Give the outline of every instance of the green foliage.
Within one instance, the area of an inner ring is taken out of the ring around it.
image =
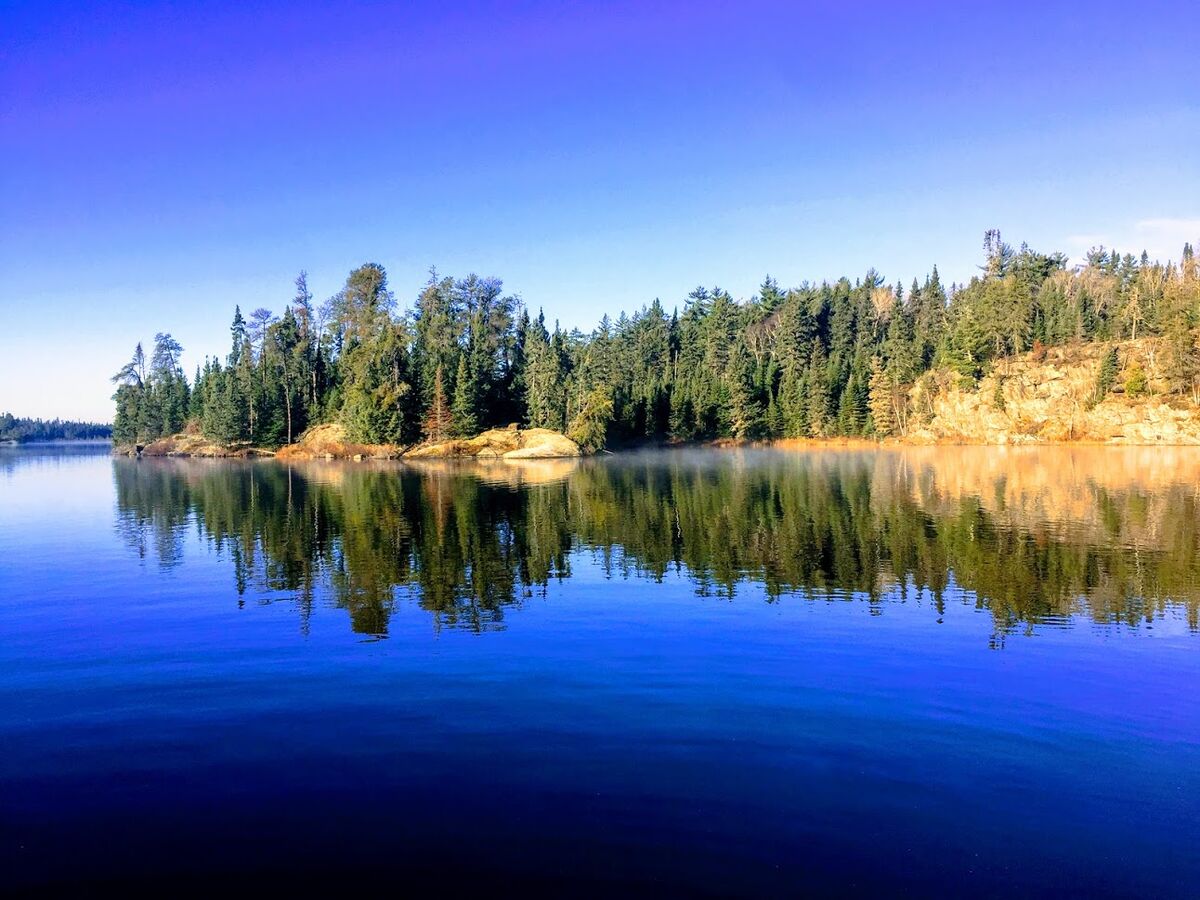
[[[884,438],[896,432],[896,424],[893,403],[893,381],[884,368],[879,358],[875,357],[872,362],[869,384],[869,406],[874,432]]]
[[[453,434],[460,437],[470,437],[478,431],[478,421],[476,413],[477,402],[477,385],[472,373],[468,368],[465,354],[459,356],[451,413]]]
[[[1003,389],[1004,385],[1004,381],[1002,377],[996,377],[992,397],[992,407],[995,411],[1002,412],[1006,409],[1006,402]]]
[[[0,442],[14,441],[18,443],[40,441],[79,440],[93,440],[113,437],[113,427],[105,424],[55,419],[51,420],[17,417],[8,412],[0,414]]]
[[[567,431],[567,435],[573,440],[586,452],[593,452],[605,448],[608,427],[613,415],[613,402],[611,397],[602,387],[594,387],[588,393],[581,404]]]
[[[140,347],[116,375],[114,440],[141,443],[181,429],[190,417],[211,439],[273,446],[294,441],[310,424],[341,420],[353,441],[408,444],[422,435],[462,435],[515,422],[560,430],[577,427],[595,446],[666,440],[746,439],[904,433],[910,412],[909,387],[933,367],[948,367],[970,389],[1004,357],[1030,350],[1044,358],[1047,346],[1137,336],[1161,338],[1164,381],[1175,391],[1200,400],[1200,278],[1194,253],[1167,266],[1096,247],[1082,266],[1068,272],[1064,256],[1009,246],[995,230],[986,235],[981,272],[966,285],[943,287],[936,267],[906,293],[871,269],[861,278],[784,289],[769,277],[745,303],[719,287],[696,287],[672,313],[656,300],[630,314],[602,318],[591,334],[548,327],[541,312],[535,318],[492,277],[449,278],[432,272],[408,313],[398,309],[383,267],[370,262],[351,271],[342,290],[323,304],[315,304],[303,272],[282,315],[256,308],[247,319],[235,308],[228,356],[206,361],[189,386],[178,363],[181,349],[167,333],[158,335],[150,361]],[[1109,364],[1096,386],[1095,402],[1112,388],[1118,374]]]
[[[726,415],[732,437],[741,440],[758,440],[764,436],[765,424],[764,410],[756,394],[749,355],[741,344],[737,344],[730,355],[726,373],[727,387],[725,394],[727,405]]]
[[[132,359],[111,378],[118,386],[113,398],[116,404],[112,439],[119,444],[143,444],[182,430],[188,415],[190,404],[190,390],[179,362],[183,347],[168,334],[160,333],[156,335],[154,351],[148,365],[141,343],[136,346]]]
[[[422,426],[422,436],[425,441],[432,442],[440,442],[444,440],[450,435],[452,427],[452,414],[447,403],[442,370],[439,366],[434,375],[430,401]]]
[[[524,377],[526,412],[526,420],[529,426],[560,430],[565,427],[566,399],[566,367],[562,349],[562,337],[556,326],[553,337],[546,331],[543,318],[541,314],[531,323],[525,342],[525,366]]]
[[[1116,348],[1111,348],[1105,354],[1101,362],[1097,375],[1096,381],[1090,401],[1092,406],[1096,405],[1103,401],[1115,384],[1120,368],[1118,354]]]
[[[202,432],[212,440],[225,444],[241,440],[244,434],[245,412],[233,370],[222,370],[217,364],[211,372],[206,383],[207,399],[201,419]]]
[[[1164,336],[1166,347],[1165,374],[1172,390],[1179,393],[1194,390],[1200,378],[1200,350],[1197,345],[1193,322],[1196,310],[1185,305],[1173,310],[1168,320]]]
[[[1126,368],[1124,387],[1126,395],[1134,398],[1139,397],[1147,393],[1148,387],[1148,380],[1144,369],[1139,362],[1134,361]]]

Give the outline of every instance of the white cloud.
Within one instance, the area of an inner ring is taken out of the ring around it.
[[[1072,263],[1082,262],[1088,250],[1093,247],[1102,246],[1138,256],[1145,250],[1151,258],[1163,261],[1179,259],[1184,243],[1200,244],[1200,217],[1159,217],[1139,220],[1130,227],[1112,232],[1070,235],[1065,239]]]

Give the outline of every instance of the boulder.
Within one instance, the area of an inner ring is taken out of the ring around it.
[[[471,438],[451,440],[419,446],[405,454],[405,458],[414,459],[465,458],[484,459],[539,459],[577,457],[582,455],[578,445],[561,433],[552,430],[539,428],[523,430],[511,426],[503,429],[491,429]]]
[[[522,440],[520,447],[504,453],[503,458],[508,460],[519,459],[539,459],[576,457],[581,456],[581,451],[577,443],[559,432],[546,429],[530,429],[521,433]]]

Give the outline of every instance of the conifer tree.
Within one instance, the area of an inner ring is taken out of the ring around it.
[[[422,430],[425,441],[433,443],[444,441],[449,435],[452,428],[452,415],[446,399],[442,369],[438,367],[434,376],[431,397],[426,416],[423,423]]]
[[[1097,374],[1096,382],[1091,399],[1091,405],[1096,405],[1103,401],[1116,382],[1119,372],[1119,359],[1117,350],[1115,347],[1108,350],[1102,359]]]
[[[118,386],[113,398],[116,404],[113,428],[113,441],[119,444],[134,444],[148,439],[141,431],[143,419],[143,407],[146,402],[146,393],[148,373],[142,344],[139,342],[136,346],[130,362],[126,363],[110,380]]]
[[[476,413],[476,384],[468,367],[465,354],[459,354],[453,399],[451,410],[452,423],[451,430],[456,437],[472,437],[479,429]]]
[[[895,432],[895,419],[893,405],[893,384],[879,357],[873,357],[871,365],[871,372],[869,384],[869,402],[871,419],[875,433],[880,436],[888,436]]]
[[[603,448],[606,443],[608,425],[612,417],[613,403],[610,395],[602,387],[594,387],[589,391],[569,427],[567,434],[573,440],[586,452],[594,452]]]
[[[549,335],[545,329],[543,317],[540,313],[538,318],[532,322],[526,335],[524,380],[526,413],[529,426],[560,430],[564,427],[565,399],[565,373],[561,353],[561,337],[557,328],[554,336]]]
[[[807,417],[809,433],[812,437],[822,437],[826,435],[829,424],[830,397],[825,356],[822,343],[816,342],[811,356],[807,374],[808,388],[808,402]]]
[[[749,358],[743,346],[739,343],[730,355],[727,374],[728,389],[727,394],[727,414],[732,436],[740,440],[757,440],[763,436],[764,426],[764,412],[760,403],[754,393]]]

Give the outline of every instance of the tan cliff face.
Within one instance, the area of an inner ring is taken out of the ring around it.
[[[1094,442],[1120,444],[1200,444],[1200,413],[1192,396],[1166,395],[1162,374],[1163,352],[1153,339],[1047,349],[1040,359],[1032,353],[998,362],[977,387],[963,387],[955,374],[943,371],[928,372],[913,387],[908,397],[914,413],[904,442],[918,444],[953,443],[976,444],[1013,444],[1069,442]],[[1111,347],[1117,348],[1120,368],[1112,391],[1098,403],[1093,400],[1103,358]],[[1135,363],[1145,374],[1146,394],[1129,397],[1124,387]]]

